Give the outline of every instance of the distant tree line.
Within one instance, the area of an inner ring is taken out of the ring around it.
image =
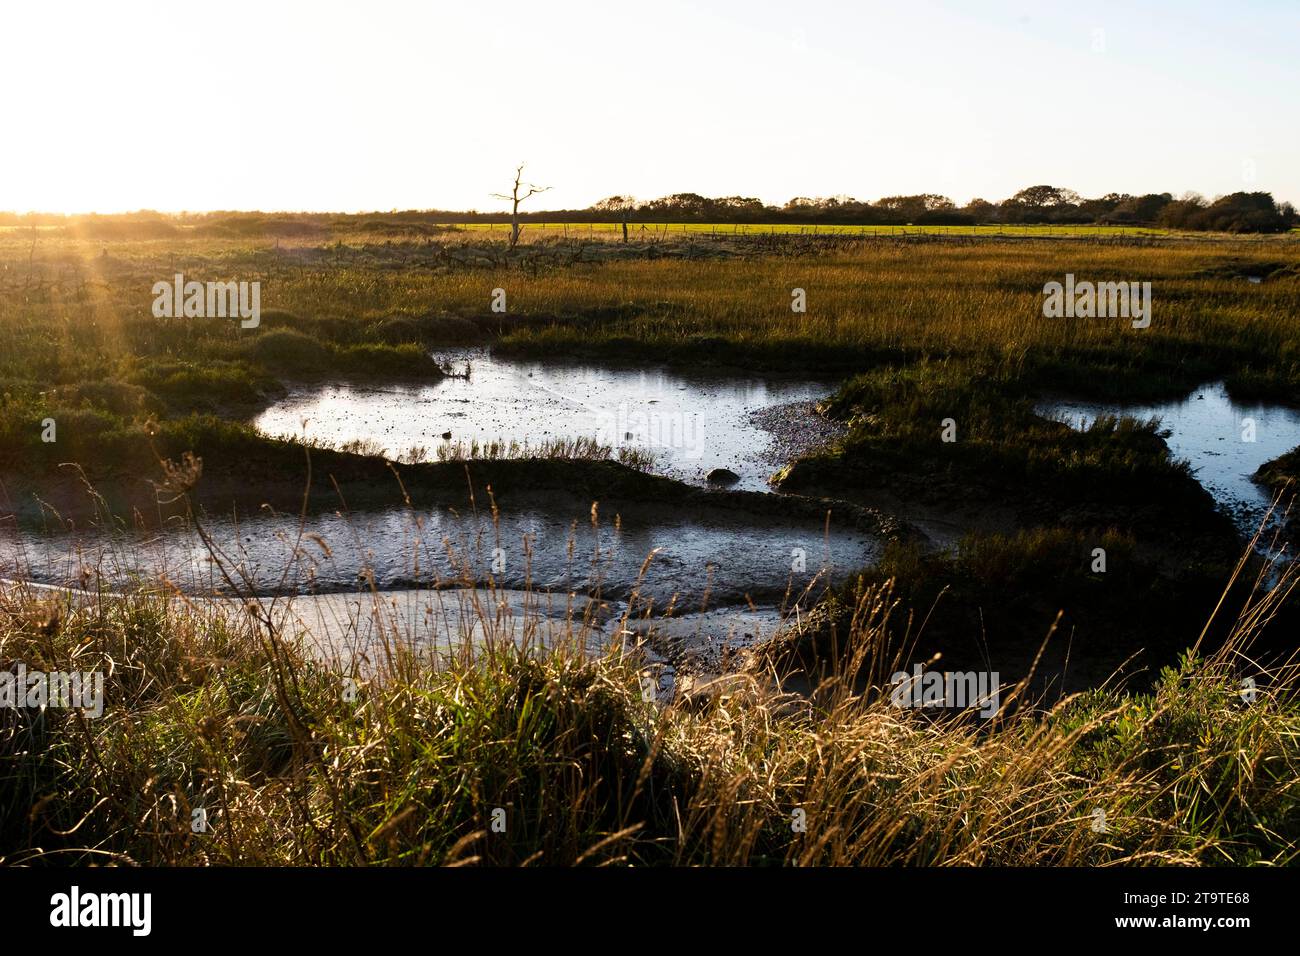
[[[929,194],[885,197],[869,203],[846,196],[823,198],[797,197],[781,206],[766,205],[756,198],[736,196],[710,198],[694,193],[680,193],[646,201],[615,195],[583,209],[518,211],[518,221],[526,223],[572,223],[609,222],[627,224],[654,223],[909,225],[1044,224],[1085,224],[1150,226],[1185,230],[1263,233],[1285,231],[1300,224],[1300,217],[1290,202],[1277,203],[1268,192],[1237,192],[1210,200],[1191,192],[1175,199],[1170,193],[1140,195],[1114,193],[1088,200],[1069,189],[1040,185],[1029,187],[998,203],[977,198],[960,207],[945,195]],[[412,210],[368,214],[232,212],[190,213],[172,216],[144,210],[119,216],[0,213],[0,226],[64,225],[78,232],[110,239],[117,229],[137,235],[146,227],[161,239],[183,225],[214,235],[308,235],[335,229],[401,226],[412,232],[438,232],[437,224],[482,222],[511,223],[511,212]]]
[[[781,207],[765,205],[756,198],[733,196],[714,199],[691,193],[681,193],[640,203],[616,196],[572,214],[601,221],[627,219],[644,222],[780,223],[882,225],[1067,224],[1140,225],[1181,229],[1233,232],[1280,232],[1300,224],[1300,218],[1291,203],[1277,203],[1268,192],[1239,192],[1209,200],[1192,193],[1175,199],[1170,193],[1138,195],[1115,193],[1089,200],[1066,188],[1041,185],[1026,188],[1000,203],[977,198],[960,207],[945,195],[927,194],[885,197],[870,203],[845,196],[822,198],[795,197]],[[557,220],[557,213],[538,214]]]

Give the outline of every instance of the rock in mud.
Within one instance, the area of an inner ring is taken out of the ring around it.
[[[715,468],[708,472],[705,479],[710,483],[727,485],[736,483],[740,480],[740,476],[729,469],[725,468]]]

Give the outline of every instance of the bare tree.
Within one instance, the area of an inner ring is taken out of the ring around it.
[[[600,211],[618,213],[622,228],[623,243],[628,242],[628,224],[629,214],[636,209],[638,205],[637,200],[630,196],[615,195],[602,200],[596,203],[594,208]]]
[[[520,203],[534,195],[549,190],[549,186],[539,187],[530,183],[522,183],[523,162],[517,168],[512,193],[508,195],[495,193],[491,197],[512,202],[512,227],[510,239],[510,247],[514,248],[517,244],[521,230],[518,213]],[[526,190],[521,194],[521,190]]]

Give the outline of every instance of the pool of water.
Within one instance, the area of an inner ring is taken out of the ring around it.
[[[597,525],[591,524],[590,505],[548,503],[547,508],[518,508],[495,519],[487,512],[459,514],[448,509],[417,511],[399,509],[350,515],[309,516],[300,532],[298,518],[262,514],[242,520],[209,517],[205,526],[243,592],[295,594],[356,591],[360,585],[389,589],[480,584],[627,599],[635,595],[658,610],[674,605],[680,610],[763,599],[780,600],[786,592],[842,578],[871,563],[880,555],[881,541],[869,533],[805,518],[783,518],[718,507],[682,509],[660,504],[601,504]],[[9,525],[0,526],[0,575],[62,586],[123,588],[136,581],[152,583],[163,577],[184,593],[207,594],[233,593],[196,531],[181,526],[150,534],[81,532],[46,535]]]
[[[301,636],[314,656],[355,665],[364,672],[380,668],[397,648],[439,657],[461,652],[470,644],[476,651],[502,642],[535,649],[563,644],[595,656],[616,648],[640,648],[664,700],[671,697],[679,670],[703,677],[726,674],[746,651],[773,637],[797,612],[774,605],[740,605],[664,616],[625,617],[626,605],[620,602],[587,602],[566,596],[498,588],[457,588],[442,590],[416,590],[334,593],[258,599],[284,634]],[[242,601],[216,598],[211,605],[226,614],[247,615]]]
[[[590,655],[636,649],[647,666],[642,674],[655,682],[657,696],[666,703],[679,687],[679,671],[686,670],[688,687],[728,672],[748,650],[773,636],[801,611],[790,606],[748,604],[671,614],[628,617],[628,604],[616,601],[589,601],[569,595],[498,588],[457,587],[441,589],[368,590],[258,597],[254,599],[284,637],[301,639],[303,648],[314,657],[366,677],[381,677],[403,651],[437,661],[468,653],[477,654],[507,643],[533,650],[562,645]],[[101,595],[91,592],[0,577],[0,593],[57,594],[76,605],[94,608]],[[245,598],[174,598],[196,612],[210,611],[239,625],[251,623]],[[111,604],[116,595],[102,597]]]
[[[1251,478],[1260,466],[1300,445],[1300,411],[1279,405],[1234,402],[1221,382],[1198,387],[1185,399],[1154,405],[1138,405],[1066,401],[1047,402],[1037,407],[1037,413],[1080,429],[1088,427],[1099,415],[1113,414],[1141,419],[1157,418],[1169,433],[1166,440],[1174,456],[1190,462],[1197,478],[1246,535],[1255,533],[1273,500],[1270,492]]]
[[[393,458],[407,457],[412,448],[423,448],[431,461],[450,433],[450,444],[505,442],[534,448],[558,439],[596,438],[601,444],[653,454],[655,472],[700,485],[713,468],[728,468],[740,477],[734,488],[766,491],[769,477],[790,455],[800,454],[825,435],[825,424],[806,406],[832,393],[832,384],[809,381],[768,382],[752,378],[724,378],[677,374],[664,369],[613,369],[582,365],[499,360],[482,351],[457,351],[436,356],[458,372],[468,366],[469,378],[451,377],[429,384],[369,386],[342,384],[301,386],[259,416],[254,425],[268,435],[304,437],[336,447],[350,441],[369,441]],[[779,406],[791,406],[786,420],[759,413]]]

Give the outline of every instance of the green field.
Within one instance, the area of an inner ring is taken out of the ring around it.
[[[971,226],[919,225],[879,225],[875,226],[831,224],[805,225],[784,223],[778,224],[676,223],[628,222],[629,238],[701,234],[713,236],[812,235],[833,235],[874,237],[905,236],[1048,237],[1107,236],[1166,236],[1176,234],[1171,230],[1132,226],[1070,225],[977,225]],[[621,234],[621,223],[547,223],[527,222],[524,231],[581,238],[581,234]],[[446,223],[470,232],[509,233],[509,223]]]
[[[1109,237],[1173,237],[1215,239],[1215,234],[1184,232],[1147,226],[999,224],[965,225],[875,225],[762,223],[678,223],[629,221],[628,225],[629,239],[633,241],[684,236],[765,236],[802,235],[880,237],[937,236],[993,238],[1000,237],[1042,238]],[[523,224],[523,239],[542,236],[581,239],[584,235],[622,239],[622,224],[617,222],[548,222],[527,220]],[[420,218],[419,225],[467,233],[509,236],[509,222],[440,221],[433,218]],[[75,219],[71,225],[0,225],[0,235],[57,237],[77,228]],[[188,233],[197,233],[197,226],[181,223],[175,226],[178,240]],[[341,220],[334,229],[344,234],[352,231],[361,232],[364,218],[355,223],[356,229],[347,230],[347,220]],[[395,231],[400,231],[404,219],[387,220]],[[374,214],[373,221],[384,222],[383,214]]]

